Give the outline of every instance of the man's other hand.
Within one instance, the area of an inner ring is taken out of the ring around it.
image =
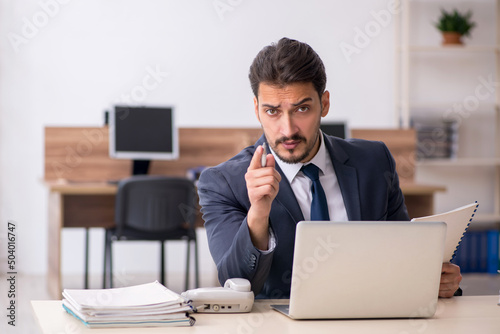
[[[461,275],[459,266],[449,263],[443,263],[442,268],[441,278],[439,292],[439,297],[448,298],[454,296],[454,294],[459,288],[459,284],[462,279],[462,275]]]

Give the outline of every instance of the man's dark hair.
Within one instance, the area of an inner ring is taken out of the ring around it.
[[[326,74],[324,64],[318,55],[308,44],[287,38],[282,38],[278,42],[265,47],[257,54],[250,68],[249,76],[251,87],[255,97],[258,97],[258,89],[261,82],[282,87],[294,83],[304,83],[311,82],[321,98],[326,86]]]

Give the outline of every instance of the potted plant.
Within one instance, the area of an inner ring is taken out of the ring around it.
[[[470,36],[470,31],[475,27],[475,23],[471,21],[472,12],[470,10],[463,14],[459,12],[455,9],[451,12],[448,12],[441,8],[441,15],[439,18],[438,22],[435,23],[436,28],[442,32],[443,38],[443,45],[448,44],[463,44],[461,40],[461,36]]]

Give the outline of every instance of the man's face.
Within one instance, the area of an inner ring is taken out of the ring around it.
[[[269,144],[279,158],[288,163],[307,162],[315,155],[319,148],[319,133],[320,119],[328,114],[330,104],[328,91],[324,92],[321,99],[311,82],[307,83],[294,83],[281,87],[260,82],[259,88],[258,99],[254,97],[255,112]]]

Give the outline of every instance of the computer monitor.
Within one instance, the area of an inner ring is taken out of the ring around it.
[[[134,161],[132,175],[147,174],[151,160],[172,160],[177,159],[179,154],[178,139],[178,130],[175,123],[174,112],[172,108],[168,107],[143,107],[115,106],[114,110],[110,113],[109,149],[110,157],[118,159],[131,159]]]
[[[344,139],[348,137],[346,122],[322,122],[320,125],[320,129],[325,133],[329,135],[335,136]]]

